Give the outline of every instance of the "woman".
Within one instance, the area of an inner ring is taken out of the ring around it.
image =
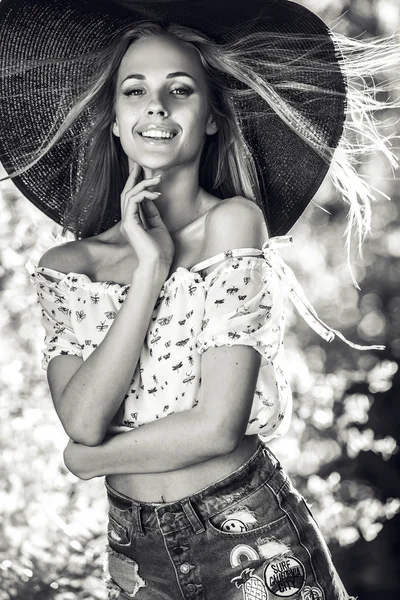
[[[312,170],[295,209],[285,215],[286,232],[300,215],[324,175],[341,135],[344,121],[345,87],[334,49],[325,28],[323,42],[332,45],[330,60],[305,57],[311,78],[331,70],[331,88],[320,79],[319,110],[313,106],[305,115],[300,107],[309,92],[306,81],[293,89],[300,106],[297,110],[275,96],[280,86],[257,81],[244,47],[227,44],[225,54],[203,34],[184,27],[157,24],[153,21],[133,24],[110,46],[93,52],[103,71],[94,73],[91,84],[36,159],[13,175],[22,176],[47,156],[82,117],[89,115],[93,126],[82,135],[87,145],[74,164],[75,202],[62,214],[64,229],[82,227],[76,241],[47,250],[31,275],[38,291],[46,337],[43,363],[56,410],[70,440],[63,457],[68,468],[83,479],[104,475],[109,501],[107,581],[110,598],[246,598],[348,599],[348,595],[332,563],[330,552],[303,497],[296,491],[266,442],[288,430],[292,400],[282,364],[285,291],[312,327],[328,341],[335,332],[319,320],[292,274],[273,248],[291,241],[290,236],[276,235],[279,227],[273,216],[288,209],[290,200],[271,206],[268,223],[259,205],[259,178],[231,100],[249,97],[249,88],[227,86],[218,75],[217,65],[272,103],[281,123],[287,121],[281,142],[303,138]],[[300,16],[324,27],[313,14],[287,2],[292,18]],[[115,218],[117,197],[120,204],[120,220],[97,233],[95,229]],[[282,181],[282,168],[269,185],[286,185],[291,173]],[[317,114],[322,126],[301,131]],[[239,67],[228,69],[231,57],[243,58]],[[337,161],[335,174],[340,181],[341,165]]]

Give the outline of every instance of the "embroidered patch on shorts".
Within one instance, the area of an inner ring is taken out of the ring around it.
[[[250,546],[243,544],[239,544],[233,548],[230,554],[230,563],[232,568],[242,565],[242,557],[245,557],[248,561],[257,560],[260,558],[256,550]]]
[[[315,587],[305,586],[302,592],[301,600],[323,600],[323,594],[320,588]]]
[[[290,556],[283,558],[274,560],[268,563],[264,571],[264,577],[266,585],[269,591],[279,597],[288,598],[298,593],[303,587],[305,580],[305,569],[302,563],[296,558]]]
[[[264,583],[261,578],[254,574],[254,569],[247,568],[242,571],[241,575],[233,578],[230,582],[235,582],[235,584],[238,588],[242,587],[244,600],[268,600],[268,596],[266,588]]]
[[[221,525],[221,531],[231,533],[237,533],[247,531],[247,526],[242,520],[233,518],[229,518],[224,521]]]
[[[221,531],[229,533],[239,533],[247,531],[257,525],[257,520],[255,517],[254,513],[246,508],[235,511],[231,514],[227,514],[225,519],[221,525]]]

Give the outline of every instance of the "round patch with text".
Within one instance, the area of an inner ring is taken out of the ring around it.
[[[268,590],[276,596],[284,598],[289,598],[299,592],[303,586],[305,581],[305,569],[302,563],[297,559],[291,556],[286,556],[269,562],[264,571],[264,579]]]

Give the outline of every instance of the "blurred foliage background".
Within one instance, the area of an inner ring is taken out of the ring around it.
[[[346,263],[344,237],[347,209],[327,179],[302,218],[291,231],[295,244],[280,253],[292,268],[321,318],[352,340],[364,344],[386,344],[385,351],[355,351],[337,339],[329,345],[316,335],[290,306],[286,338],[287,370],[294,394],[294,413],[290,433],[271,444],[295,483],[311,504],[332,552],[334,562],[350,593],[362,600],[398,599],[400,586],[399,561],[400,485],[398,443],[399,438],[400,340],[400,240],[399,187],[386,160],[376,154],[363,169],[375,185],[391,197],[390,201],[379,195],[373,207],[372,231],[363,247],[363,261],[358,257],[354,242],[352,266],[361,291],[354,288]],[[9,181],[2,185],[0,200],[0,328],[2,343],[0,362],[0,600],[103,600],[107,596],[101,580],[105,538],[107,503],[102,479],[82,482],[68,472],[61,461],[67,439],[53,408],[45,373],[40,367],[43,333],[35,291],[29,280],[25,265],[28,260],[36,264],[47,247],[60,242],[59,227],[34,208]],[[400,28],[400,8],[397,0],[301,0],[340,32],[355,36],[389,34]]]

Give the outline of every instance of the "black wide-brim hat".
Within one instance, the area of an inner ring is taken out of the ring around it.
[[[0,6],[0,161],[9,174],[26,164],[26,159],[39,150],[44,135],[48,134],[60,114],[63,101],[78,95],[82,88],[82,80],[90,74],[75,62],[59,62],[52,60],[80,56],[113,42],[125,27],[144,19],[175,23],[199,30],[218,43],[233,41],[245,34],[260,32],[266,34],[287,33],[287,47],[301,55],[317,52],[319,59],[329,67],[324,70],[305,69],[300,82],[314,90],[304,95],[298,90],[280,90],[285,99],[301,105],[307,120],[323,133],[325,146],[333,149],[338,145],[344,126],[346,99],[346,82],[340,67],[339,51],[332,39],[329,28],[319,17],[299,4],[285,0],[113,0],[1,0]],[[329,168],[329,163],[287,125],[262,99],[251,99],[251,112],[257,115],[244,123],[243,134],[256,165],[264,211],[271,236],[286,234],[302,214],[321,184]],[[33,166],[13,179],[14,183],[31,202],[57,223],[63,224],[63,216],[76,191],[74,138],[67,136]],[[113,226],[121,218],[118,205],[115,214],[102,223],[99,233]],[[21,72],[11,73],[16,64],[25,67]]]

